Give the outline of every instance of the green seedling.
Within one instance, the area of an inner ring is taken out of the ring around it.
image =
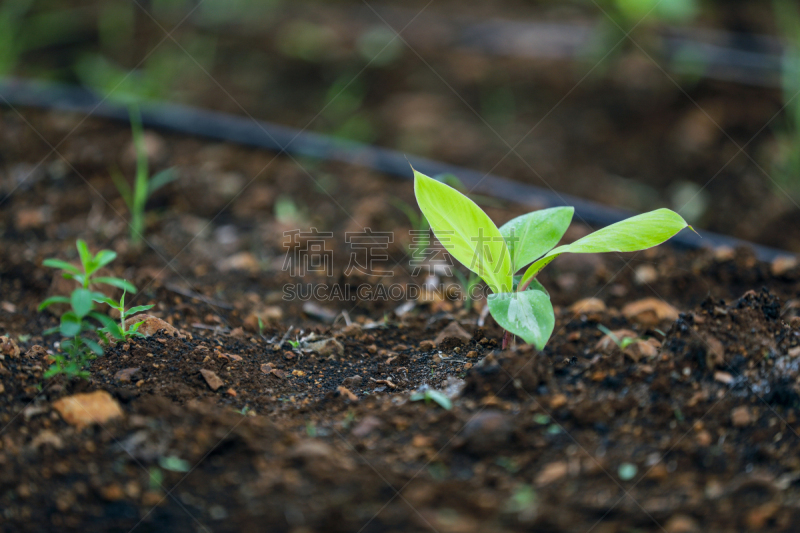
[[[424,391],[419,391],[412,394],[410,399],[412,402],[421,401],[425,401],[426,405],[429,405],[433,401],[446,410],[452,410],[452,402],[447,396],[440,392],[432,389],[428,389]]]
[[[548,292],[535,278],[554,258],[566,253],[632,252],[652,247],[664,242],[689,225],[681,216],[669,209],[660,209],[630,218],[597,231],[570,244],[556,247],[570,224],[574,211],[573,207],[559,207],[532,212],[513,219],[500,228],[469,198],[445,184],[415,171],[415,195],[421,210],[428,220],[434,233],[448,252],[456,259],[486,282],[492,292],[487,301],[490,313],[506,333],[503,344],[507,345],[510,335],[516,335],[541,350],[550,338],[555,324],[554,312]],[[530,265],[520,277],[514,274],[526,265]]]
[[[127,281],[117,278],[94,275],[102,268],[114,260],[117,254],[109,250],[102,250],[93,256],[84,241],[79,239],[76,244],[81,263],[81,267],[56,259],[46,259],[42,265],[61,270],[64,278],[76,281],[80,287],[73,290],[70,296],[59,295],[48,298],[39,305],[39,312],[55,304],[67,304],[71,308],[60,316],[60,326],[45,330],[44,335],[59,333],[66,339],[61,343],[62,352],[53,356],[54,364],[43,374],[47,378],[64,373],[68,378],[77,377],[88,378],[89,375],[85,368],[92,359],[103,354],[103,349],[95,340],[88,338],[85,334],[98,331],[96,325],[88,319],[92,319],[104,325],[112,319],[95,310],[94,303],[107,300],[106,295],[92,289],[98,285],[109,285],[135,294],[136,288]]]
[[[609,329],[602,325],[598,325],[598,330],[599,330],[610,338],[621,350],[625,350],[629,346],[639,340],[638,338],[634,338],[626,337],[621,339],[616,335]]]
[[[125,326],[126,318],[151,309],[153,305],[138,306],[125,310],[125,297],[126,293],[123,289],[123,294],[118,301],[108,297],[99,295],[95,296],[94,301],[100,303],[106,303],[113,309],[117,310],[120,316],[119,323],[107,316],[100,314],[96,317],[105,327],[97,331],[99,336],[107,343],[112,339],[119,341],[126,341],[133,337],[145,337],[138,330],[144,320],[135,323],[129,326]]]
[[[173,168],[168,168],[149,177],[148,160],[140,112],[137,107],[132,105],[129,109],[133,140],[136,154],[136,173],[133,189],[118,171],[113,169],[111,176],[130,213],[130,235],[131,243],[137,248],[141,246],[145,230],[145,207],[147,201],[157,190],[175,180],[178,176]]]

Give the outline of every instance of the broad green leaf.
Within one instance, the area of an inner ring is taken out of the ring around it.
[[[494,292],[509,292],[512,286],[512,268],[510,256],[504,240],[499,230],[489,217],[471,200],[451,187],[415,171],[415,195],[420,208],[427,219],[434,233],[448,252],[456,259],[481,277]]]
[[[527,290],[522,292],[498,293],[489,295],[487,301],[491,315],[501,327],[513,334],[523,338],[527,343],[535,345],[539,350],[543,349],[551,335],[555,324],[555,318],[553,308],[548,295],[540,290]]]
[[[557,245],[569,226],[574,212],[574,207],[557,207],[532,212],[512,219],[501,227],[500,231],[506,241],[511,256],[514,272],[537,259]]]
[[[582,238],[571,244],[557,247],[530,266],[523,276],[523,283],[535,276],[554,259],[564,253],[632,252],[646,249],[663,243],[686,227],[690,227],[680,215],[668,209],[659,209],[644,214],[638,215],[606,227]]]
[[[78,267],[74,265],[61,260],[55,259],[45,259],[43,262],[43,266],[64,270],[75,275],[79,275],[83,273]]]
[[[92,280],[94,283],[98,283],[110,285],[132,293],[136,293],[136,289],[134,285],[124,280],[118,278],[108,277],[97,277]]]
[[[93,262],[97,269],[101,268],[113,261],[117,256],[116,252],[109,250],[102,250],[96,254],[93,260]]]
[[[60,328],[61,335],[65,337],[73,337],[81,331],[82,325],[80,318],[72,311],[68,311],[62,315],[61,319]]]
[[[70,304],[70,299],[65,296],[55,296],[48,298],[39,304],[38,311],[42,311],[51,305],[59,303],[63,303]]]
[[[92,258],[91,254],[86,243],[81,239],[76,240],[76,244],[79,254],[81,262],[87,275],[89,275],[95,270],[91,268]]]
[[[79,318],[83,318],[85,316],[91,311],[93,306],[92,301],[92,292],[87,289],[79,288],[73,291],[70,298],[70,302],[73,310]]]

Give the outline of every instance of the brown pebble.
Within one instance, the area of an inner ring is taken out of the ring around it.
[[[363,383],[363,378],[359,375],[355,375],[350,377],[346,378],[342,381],[342,386],[350,389],[359,387]]]
[[[223,386],[223,382],[221,378],[214,372],[206,369],[201,369],[200,372],[205,380],[208,386],[214,391],[218,390],[219,388]]]
[[[466,355],[466,357],[471,358],[476,358],[478,355],[477,351],[472,350],[474,351],[469,351]]]
[[[345,397],[347,399],[352,402],[356,402],[358,401],[358,397],[352,392],[347,388],[343,386],[339,386],[337,389],[341,396]]]
[[[472,336],[463,329],[457,322],[453,321],[441,331],[439,333],[436,337],[433,342],[437,345],[441,344],[446,339],[451,338],[455,338],[465,343],[469,342],[471,340]]]
[[[551,409],[557,409],[567,404],[567,397],[563,394],[556,394],[551,397],[549,404]]]
[[[731,418],[732,424],[736,427],[742,427],[749,426],[753,422],[753,418],[750,409],[746,406],[740,406],[735,408],[731,412]]]
[[[424,340],[420,342],[419,347],[420,351],[429,351],[433,350],[436,346],[436,344],[431,340]]]
[[[671,516],[664,526],[664,530],[668,533],[699,533],[700,528],[696,520],[686,515],[680,514]]]
[[[475,454],[482,455],[495,453],[499,449],[503,449],[510,439],[513,431],[513,419],[508,415],[499,411],[491,410],[485,410],[472,417],[465,426],[463,432],[467,450]]]
[[[606,311],[606,304],[598,298],[586,298],[573,303],[568,309],[572,314],[577,315],[595,313],[600,313]]]
[[[713,441],[712,436],[708,430],[703,430],[698,432],[696,438],[698,445],[703,447],[707,447],[711,445]]]
[[[53,403],[53,407],[67,423],[80,428],[93,424],[103,424],[113,419],[122,417],[123,413],[119,405],[108,392],[100,390],[89,393],[84,393],[62,398]]]
[[[556,481],[566,476],[569,470],[568,462],[564,461],[560,461],[547,464],[535,477],[534,482],[537,487],[543,487]]]
[[[140,371],[140,366],[135,368],[128,368],[120,370],[114,375],[114,379],[121,382],[131,382],[133,377],[136,373]]]
[[[229,396],[236,397],[237,395],[236,391],[232,388],[228,388],[226,392]]]
[[[792,256],[779,256],[770,264],[770,270],[773,276],[783,276],[796,268],[798,264],[797,258]]]
[[[629,303],[623,307],[622,312],[625,317],[631,320],[648,327],[656,326],[667,321],[671,322],[677,320],[679,313],[677,309],[660,299],[651,297]]]

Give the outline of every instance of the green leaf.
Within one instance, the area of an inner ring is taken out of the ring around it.
[[[102,250],[96,254],[93,260],[93,262],[97,269],[101,268],[105,266],[117,258],[116,252],[109,250]]]
[[[535,276],[554,259],[564,253],[632,252],[649,248],[661,244],[685,228],[690,227],[680,215],[668,209],[659,209],[644,214],[638,215],[606,227],[582,238],[572,244],[557,247],[530,266],[523,276],[523,283]]]
[[[128,309],[126,312],[127,315],[134,315],[141,312],[146,311],[150,309],[155,306],[152,304],[150,305],[138,306]]]
[[[45,259],[43,262],[43,266],[64,270],[72,274],[77,275],[81,275],[82,271],[78,267],[74,265],[61,260],[55,259]]]
[[[133,201],[131,188],[119,170],[115,168],[111,170],[110,174],[115,185],[122,198],[129,210],[133,210]]]
[[[51,305],[59,303],[63,303],[70,304],[70,299],[65,296],[55,296],[48,298],[39,304],[38,311],[42,311]]]
[[[553,308],[549,297],[545,292],[538,290],[527,290],[523,292],[489,294],[487,301],[490,312],[499,325],[511,333],[520,337],[540,350],[544,348],[554,328],[555,320]]]
[[[419,391],[412,394],[409,400],[413,402],[424,400],[427,404],[432,400],[446,410],[452,410],[452,402],[446,395],[439,391],[433,390],[427,390],[423,392]]]
[[[82,288],[78,288],[73,291],[70,298],[70,302],[73,310],[79,318],[82,318],[88,314],[93,308],[92,297],[92,291]]]
[[[451,187],[415,171],[415,195],[420,208],[429,222],[434,233],[448,252],[456,259],[481,277],[494,292],[509,292],[512,286],[512,268],[511,259],[504,240],[499,230],[489,217],[471,200]]]
[[[97,356],[102,356],[104,352],[102,347],[96,342],[90,339],[85,339],[84,337],[83,341]]]
[[[60,331],[60,327],[53,327],[45,330],[42,334],[44,336],[50,335],[56,333]]]
[[[574,207],[557,207],[532,212],[512,219],[501,227],[500,231],[506,241],[511,256],[514,272],[537,259],[557,245],[569,226],[574,212]]]
[[[77,239],[76,244],[79,254],[81,262],[87,275],[91,274],[95,270],[91,268],[92,257],[87,245],[82,239]]]
[[[98,283],[110,285],[121,289],[128,292],[136,293],[136,289],[134,285],[124,280],[118,278],[110,277],[98,277],[93,279],[93,283]]]
[[[120,307],[119,302],[107,296],[101,292],[95,291],[92,294],[92,298],[95,302],[108,304],[110,306],[117,309]]]
[[[62,315],[59,329],[62,336],[67,337],[73,337],[82,331],[82,321],[74,312],[68,311]]]
[[[157,173],[150,178],[148,185],[148,197],[150,196],[162,187],[174,181],[178,178],[178,174],[174,168],[168,168]]]
[[[98,312],[92,312],[88,315],[93,318],[102,324],[105,329],[118,338],[121,334],[120,330],[120,326],[117,322],[106,315],[102,313]]]

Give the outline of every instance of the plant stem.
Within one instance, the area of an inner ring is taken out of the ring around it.
[[[510,344],[511,335],[509,331],[505,331],[504,334],[502,342],[502,348],[503,350],[507,349],[509,344]]]

